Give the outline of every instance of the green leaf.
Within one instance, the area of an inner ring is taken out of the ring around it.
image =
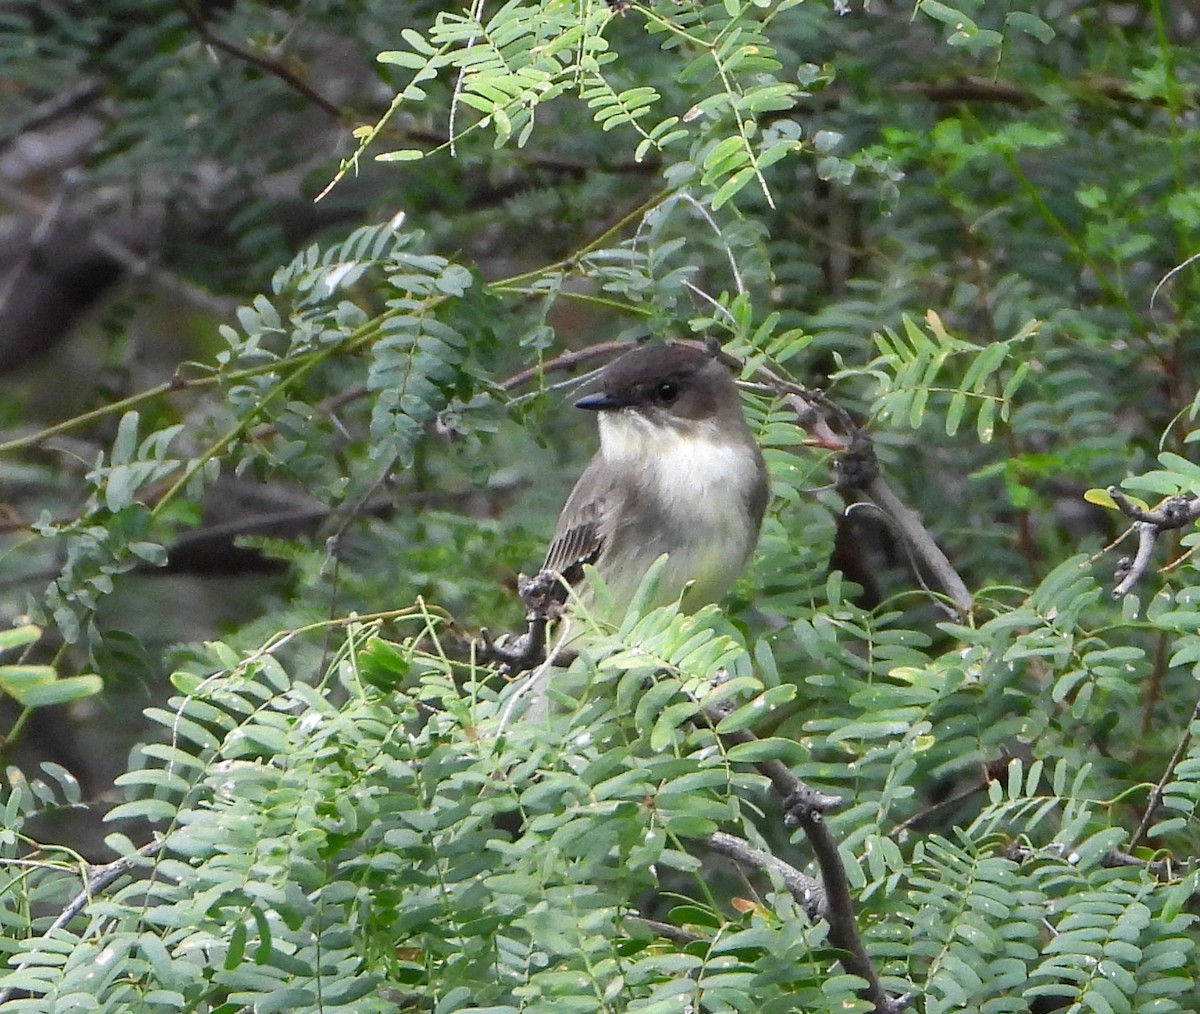
[[[22,705],[35,708],[68,703],[96,695],[103,689],[103,681],[99,676],[88,674],[59,679],[51,683],[44,683],[12,694]],[[0,684],[4,676],[0,673]]]
[[[0,689],[19,700],[22,695],[37,687],[48,685],[56,680],[57,674],[54,668],[48,665],[0,665]]]
[[[694,701],[687,700],[668,705],[659,715],[652,728],[649,743],[652,751],[661,752],[670,744],[678,727],[695,715],[700,706]]]
[[[137,411],[130,411],[123,414],[118,425],[117,435],[109,458],[112,465],[121,465],[132,461],[136,452],[138,440],[137,435],[140,416]]]
[[[790,766],[797,765],[809,759],[809,752],[802,746],[793,740],[777,737],[767,737],[733,745],[727,753],[731,761],[742,763],[756,763],[767,760],[778,760]]]
[[[997,401],[986,399],[981,402],[979,414],[977,420],[977,432],[979,439],[982,443],[989,443],[994,435],[994,426],[997,407]]]
[[[400,50],[381,51],[375,58],[381,63],[416,69],[424,67],[427,61],[425,56],[412,52]]]
[[[1115,510],[1118,508],[1116,503],[1106,489],[1096,488],[1091,488],[1084,492],[1083,497],[1086,501],[1095,505]]]
[[[1055,37],[1055,30],[1043,20],[1035,15],[1022,11],[1009,11],[1005,19],[1006,26],[1016,29],[1032,36],[1044,44],[1051,42]]]
[[[1159,454],[1159,461],[1165,468],[1178,474],[1184,479],[1182,485],[1194,492],[1200,493],[1200,466],[1179,455],[1169,451],[1164,451]]]
[[[961,391],[956,391],[952,397],[946,415],[945,429],[948,436],[953,436],[957,433],[966,405],[966,395]]]
[[[796,697],[797,689],[793,684],[782,684],[766,690],[749,703],[740,707],[722,719],[717,728],[718,733],[725,734],[745,729],[766,717]]]
[[[6,651],[34,643],[40,638],[42,632],[40,628],[31,624],[25,624],[16,627],[0,630],[0,652]]]
[[[376,154],[374,157],[376,161],[383,162],[393,162],[416,161],[420,160],[426,157],[426,152],[418,149],[400,149]]]

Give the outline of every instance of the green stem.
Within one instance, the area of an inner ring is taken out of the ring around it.
[[[0,443],[0,453],[37,445],[50,438],[75,429],[113,414],[125,411],[168,394],[215,386],[222,382],[236,382],[278,370],[289,363],[319,354],[312,351],[305,351],[292,360],[286,359],[244,368],[225,374],[213,374],[203,377],[187,379],[177,377],[137,393],[44,428],[34,433]]]
[[[649,308],[591,294],[563,290],[555,294],[559,297],[615,310],[624,313],[645,316],[651,316],[653,311]],[[523,286],[494,285],[490,286],[493,292],[503,294],[537,296],[545,296],[545,291]]]
[[[33,707],[24,707],[16,719],[9,732],[0,743],[0,750],[8,747],[16,741],[21,733],[33,710]]]
[[[630,223],[643,217],[669,195],[671,191],[663,189],[657,192],[630,211],[575,253],[568,257],[535,269],[489,283],[490,289],[518,286],[547,274],[573,269],[581,258],[604,245],[613,237],[625,229]]]
[[[190,462],[178,479],[160,496],[150,512],[152,518],[157,518],[163,509],[209,461],[223,451],[235,440],[248,430],[263,408],[287,391],[321,364],[339,352],[349,352],[356,349],[367,340],[374,337],[382,320],[387,319],[385,315],[364,325],[348,336],[344,343],[314,352],[305,353],[306,357],[291,374],[272,387],[257,405],[240,419],[234,427]]]

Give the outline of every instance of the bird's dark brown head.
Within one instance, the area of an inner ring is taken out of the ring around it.
[[[693,420],[706,420],[720,414],[736,411],[740,418],[740,404],[732,376],[726,366],[705,351],[683,343],[667,343],[639,347],[617,359],[606,368],[601,377],[601,391],[583,398],[575,403],[577,407],[601,412],[624,409],[650,414]]]

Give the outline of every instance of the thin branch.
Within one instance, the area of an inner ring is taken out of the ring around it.
[[[1160,880],[1170,878],[1175,870],[1188,864],[1187,861],[1180,861],[1167,858],[1151,860],[1139,858],[1114,847],[1110,849],[1101,857],[1100,866],[1107,868],[1136,867],[1144,869]]]
[[[461,100],[463,86],[467,72],[467,67],[464,63],[459,68],[451,98],[448,121],[448,137],[449,151],[452,158],[457,156],[456,143],[456,123],[457,113]],[[473,0],[469,13],[476,21],[482,25],[482,16],[484,0]],[[477,37],[473,34],[467,41],[465,49],[471,49],[475,44]]]
[[[918,515],[904,504],[882,477],[877,474],[868,484],[865,491],[868,496],[900,532],[906,543],[929,570],[935,580],[949,597],[961,616],[967,616],[972,610],[972,597],[964,582],[925,527]]]
[[[92,867],[83,888],[67,905],[42,935],[47,937],[67,927],[72,920],[82,912],[94,898],[121,878],[141,865],[143,860],[156,856],[164,846],[165,839],[157,838],[142,846],[135,852],[105,865]],[[14,986],[0,991],[0,1005],[11,999],[16,990]],[[27,960],[14,969],[19,972],[29,965]]]
[[[215,34],[211,31],[193,0],[181,0],[181,5],[190,24],[204,43],[260,70],[278,79],[335,119],[342,120],[344,113],[342,108],[319,92],[306,81],[281,62],[240,46]]]
[[[629,924],[646,928],[650,930],[657,935],[681,945],[685,945],[705,940],[705,936],[668,923],[634,915],[627,915],[624,921]]]
[[[871,502],[894,526],[908,549],[929,572],[963,617],[972,610],[972,597],[964,582],[916,514],[896,494],[880,473],[869,436],[852,418],[847,411],[818,390],[802,387],[761,366],[756,371],[776,393],[784,397],[795,412],[800,426],[809,432],[817,445],[833,451],[839,455],[836,462],[838,491],[850,502],[860,494]]]
[[[1183,527],[1200,518],[1200,498],[1190,492],[1167,498],[1158,507],[1151,509],[1143,508],[1126,496],[1116,486],[1108,486],[1107,491],[1123,514],[1138,522],[1153,525],[1162,530],[1169,530]]]
[[[1176,769],[1186,754],[1192,740],[1191,725],[1200,719],[1200,701],[1198,701],[1193,711],[1186,728],[1173,754],[1157,784],[1150,792],[1145,812],[1129,843],[1129,850],[1134,849],[1143,841],[1156,814],[1162,798],[1164,787],[1174,776]]]
[[[1123,557],[1118,562],[1114,576],[1117,583],[1112,592],[1113,598],[1119,598],[1130,592],[1149,567],[1157,541],[1162,532],[1180,528],[1200,519],[1200,498],[1190,492],[1170,497],[1153,509],[1144,508],[1134,502],[1115,486],[1108,486],[1107,492],[1122,513],[1134,521],[1132,528],[1137,537],[1137,548],[1133,558]]]
[[[982,102],[1014,106],[1024,108],[1045,104],[1046,99],[1013,82],[970,75],[963,75],[949,80],[934,82],[910,82],[897,84],[893,90],[897,95],[916,95],[938,103]],[[1165,101],[1161,96],[1147,97],[1135,93],[1133,82],[1110,76],[1090,75],[1065,82],[1068,94],[1079,100],[1107,100],[1130,105],[1143,104],[1162,105]],[[1192,108],[1196,103],[1192,101],[1185,104]]]
[[[754,847],[744,840],[724,832],[716,832],[702,842],[711,850],[732,859],[739,864],[779,875],[789,892],[805,911],[809,918],[814,921],[825,917],[825,893],[820,883],[804,874],[783,860],[765,851]]]
[[[861,995],[873,1004],[877,1014],[894,1014],[907,1008],[912,1000],[909,996],[891,997],[883,987],[859,933],[849,882],[837,843],[824,817],[830,808],[825,794],[804,785],[784,801],[786,826],[803,828],[819,866],[826,899],[824,915],[828,925],[830,941],[844,952],[842,962],[847,971],[864,979],[867,984]]]
[[[1173,277],[1188,267],[1200,261],[1200,251],[1189,256],[1185,260],[1171,268],[1159,281],[1152,292],[1149,302],[1149,308],[1153,311],[1156,300],[1160,292]]]
[[[895,826],[888,832],[888,836],[896,840],[902,840],[904,835],[915,826],[961,804],[972,797],[987,790],[988,781],[982,780],[968,784],[963,788],[924,808]]]
[[[501,389],[508,391],[548,374],[567,371],[583,363],[588,363],[596,359],[608,357],[629,349],[629,342],[621,340],[613,340],[566,352],[552,359],[521,371],[501,381],[499,385]]]
[[[842,806],[842,799],[813,788],[797,777],[787,766],[776,758],[753,763],[755,767],[770,780],[775,791],[783,799],[786,826],[803,828],[820,869],[823,900],[822,916],[828,924],[830,942],[843,952],[842,963],[847,972],[865,980],[862,996],[873,1004],[876,1014],[897,1014],[910,1004],[910,996],[891,997],[883,987],[859,933],[849,881],[837,844],[824,819],[824,815]],[[757,742],[757,737],[746,728],[720,734],[718,725],[733,710],[730,704],[702,709],[700,716],[726,743],[739,744]]]
[[[665,216],[679,203],[687,203],[702,218],[712,231],[723,248],[738,293],[745,292],[745,284],[735,255],[722,230],[708,209],[686,190],[682,190],[667,197],[659,206]],[[647,215],[639,225],[631,243],[635,249],[647,222]],[[729,313],[725,308],[718,305],[718,309]],[[695,291],[700,291],[686,282]]]
[[[62,116],[93,103],[103,95],[103,83],[98,77],[86,76],[67,86],[64,91],[38,104],[22,117],[6,125],[0,140],[0,150],[7,148],[23,135],[45,127]]]

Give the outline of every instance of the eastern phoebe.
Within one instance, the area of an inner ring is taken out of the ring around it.
[[[600,448],[578,480],[563,509],[543,570],[574,580],[583,564],[593,564],[612,593],[615,608],[623,615],[651,564],[662,554],[668,555],[653,605],[666,604],[682,596],[683,609],[692,611],[723,596],[741,571],[756,543],[768,496],[767,474],[760,449],[746,422],[730,370],[718,357],[690,345],[670,343],[637,348],[611,363],[601,374],[601,390],[577,401],[575,406],[598,413]]]

